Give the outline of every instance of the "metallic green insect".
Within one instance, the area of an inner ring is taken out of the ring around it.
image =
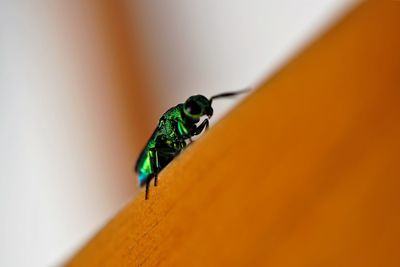
[[[212,101],[215,99],[234,96],[249,91],[243,90],[241,91],[224,93],[216,95],[208,99],[202,95],[195,95],[190,97],[183,103],[171,108],[164,113],[160,119],[158,125],[140,155],[136,163],[135,170],[137,173],[140,186],[146,185],[146,191],[145,198],[148,199],[149,185],[151,180],[154,176],[154,185],[157,186],[158,173],[166,166],[192,141],[191,137],[198,135],[205,129],[208,129],[209,123],[209,119],[213,114]],[[199,125],[198,124],[202,116],[208,116]]]

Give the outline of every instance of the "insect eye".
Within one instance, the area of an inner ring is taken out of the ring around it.
[[[194,101],[187,101],[185,104],[185,108],[186,112],[192,115],[200,115],[202,110],[200,106]]]

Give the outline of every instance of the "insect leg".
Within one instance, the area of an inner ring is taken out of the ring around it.
[[[158,152],[156,148],[152,148],[154,149],[151,149],[152,154],[154,154],[155,155],[151,157],[151,161],[152,171],[153,172],[155,176],[154,181],[154,186],[157,186],[158,178],[158,174],[160,167],[159,165]]]
[[[150,183],[150,179],[149,178],[146,182],[145,196],[145,200],[149,199],[148,198],[149,188]]]
[[[154,169],[156,169],[155,173],[154,186],[157,186],[158,178],[158,172],[160,168],[159,164],[158,153],[158,152],[155,148],[155,164],[156,168]]]
[[[209,127],[209,123],[208,119],[206,119],[197,127],[196,128],[192,134],[193,136],[196,135],[200,134],[203,130],[205,127],[206,131]]]

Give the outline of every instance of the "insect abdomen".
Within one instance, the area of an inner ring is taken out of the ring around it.
[[[138,179],[140,186],[144,185],[148,179],[151,179],[154,175],[154,174],[151,167],[151,153],[149,153],[148,149],[145,149],[141,155],[137,163],[136,167],[136,171],[138,175]]]

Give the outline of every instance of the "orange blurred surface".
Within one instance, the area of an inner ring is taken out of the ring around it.
[[[146,107],[146,103],[160,102],[157,96],[151,94],[152,88],[150,81],[148,68],[142,66],[146,66],[143,52],[144,48],[136,28],[132,27],[131,16],[126,4],[122,1],[96,3],[91,7],[94,8],[98,18],[99,28],[103,29],[104,39],[106,50],[106,54],[109,58],[109,65],[110,73],[107,74],[114,80],[115,86],[114,92],[118,100],[117,108],[121,109],[121,119],[127,128],[125,132],[127,141],[126,143],[130,148],[135,147],[136,153],[140,153],[137,149],[142,149],[142,143],[147,140],[147,135],[152,132],[154,126],[150,119],[154,117],[154,114],[149,114],[153,111]],[[134,131],[134,129],[142,129],[139,131]],[[146,109],[146,113],[142,112]]]
[[[392,2],[367,2],[360,5],[338,24],[287,65],[166,168],[160,176],[159,187],[151,188],[149,200],[145,201],[143,192],[105,227],[100,233],[69,262],[70,266],[254,266],[400,266],[400,200],[398,194],[400,186],[400,89],[400,3]]]

